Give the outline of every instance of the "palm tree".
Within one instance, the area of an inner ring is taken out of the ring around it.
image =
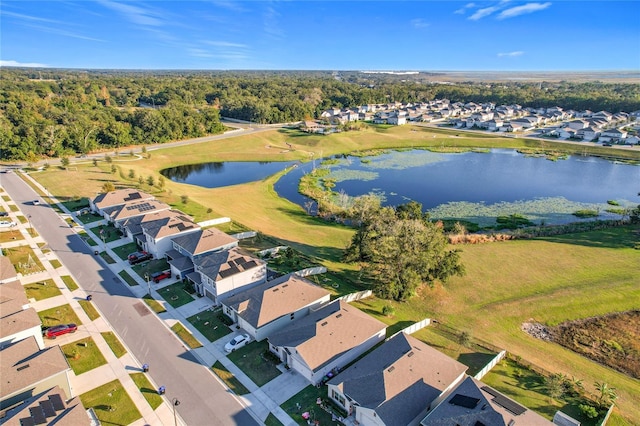
[[[596,382],[595,385],[596,390],[600,393],[596,396],[599,404],[602,408],[608,408],[610,405],[615,404],[615,400],[617,399],[617,393],[616,388],[610,387],[607,383],[603,382]]]

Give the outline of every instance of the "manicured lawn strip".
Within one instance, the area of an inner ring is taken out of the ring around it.
[[[458,338],[452,331],[444,329],[435,325],[431,325],[415,332],[412,336],[439,350],[439,351],[469,367],[466,373],[472,376],[476,374],[498,354],[476,343],[472,339],[466,346],[459,343]]]
[[[83,198],[71,199],[73,200],[62,201],[61,204],[65,206],[69,211],[73,212],[79,210],[83,208],[87,208],[90,206],[88,197],[81,197]]]
[[[63,346],[61,348],[69,363],[76,376],[108,363],[91,337],[88,337]]]
[[[118,379],[80,395],[80,398],[85,408],[93,408],[102,425],[109,426],[120,426],[130,424],[143,417]]]
[[[10,202],[11,200],[10,196],[6,195],[2,195],[2,199],[6,202]]]
[[[6,231],[0,232],[0,243],[4,243],[24,239],[23,235],[22,234],[19,230],[8,230],[10,231]],[[18,218],[22,217],[24,216],[18,216]],[[1,218],[4,219],[6,218]]]
[[[101,316],[100,315],[93,305],[92,302],[85,300],[79,300],[78,302],[85,312],[92,322],[93,321]]]
[[[31,283],[24,286],[25,291],[27,298],[31,299],[32,297],[38,301],[57,296],[62,294],[59,288],[57,287],[52,279],[46,279],[48,280]]]
[[[150,294],[146,294],[143,298],[144,302],[156,313],[159,314],[167,311],[166,310],[157,300],[155,300]]]
[[[620,411],[635,424],[640,420],[640,406],[632,395],[640,395],[640,385],[619,373],[612,372],[563,348],[531,338],[520,331],[520,324],[531,318],[552,323],[634,308],[632,301],[640,299],[640,291],[635,283],[637,251],[617,248],[599,233],[587,233],[594,243],[570,243],[574,235],[567,235],[565,242],[545,241],[516,241],[459,247],[468,275],[451,279],[444,289],[437,285],[397,308],[394,319],[381,319],[399,329],[406,324],[432,316],[459,329],[465,329],[475,336],[509,350],[546,369],[582,378],[588,387],[596,380],[605,381],[618,389]],[[347,132],[335,135],[289,137],[300,133],[286,130],[277,130],[233,138],[233,150],[227,144],[216,142],[201,144],[198,150],[186,146],[153,151],[153,159],[129,163],[138,176],[157,175],[157,171],[165,167],[211,161],[264,161],[303,160],[336,154],[375,148],[414,147],[452,147],[538,148],[543,144],[548,148],[581,153],[585,146],[516,138],[454,137],[457,131],[448,133],[415,126],[400,126],[392,129],[369,128],[362,132]],[[277,175],[262,181],[228,187],[209,189],[183,185],[167,181],[165,191],[161,193],[143,185],[140,189],[149,190],[164,202],[179,200],[180,195],[188,194],[189,200],[183,211],[192,205],[215,205],[215,216],[227,216],[240,220],[245,227],[276,237],[349,280],[356,289],[365,285],[359,282],[357,266],[341,263],[342,255],[354,232],[350,228],[329,223],[308,216],[301,207],[278,197],[273,188]],[[36,175],[40,182],[62,195],[93,196],[107,180],[114,179],[108,170],[79,166],[77,172],[47,171]],[[587,150],[599,155],[617,155],[636,159],[640,157],[637,152],[595,147]],[[384,302],[372,299],[365,308],[380,314]],[[292,143],[295,150],[286,150],[286,143]],[[134,182],[125,182],[126,186],[137,186]],[[82,187],[71,183],[83,181]]]
[[[132,242],[131,243],[121,246],[112,249],[120,259],[125,260],[127,260],[129,254],[134,252],[138,250],[136,243]]]
[[[18,206],[16,205],[10,204],[12,205],[9,205],[10,210],[13,212],[18,212],[19,210]]]
[[[327,401],[327,386],[322,386],[319,388],[310,384],[280,406],[298,425],[308,425],[307,421],[301,415],[306,412],[310,413],[310,419],[312,423],[317,420],[320,425],[331,425],[337,422],[332,420],[332,415],[321,408],[317,403],[317,398]],[[345,414],[338,411],[337,407],[333,407],[333,411],[338,417]],[[300,409],[297,408],[299,405]]]
[[[125,270],[123,270],[117,274],[130,286],[135,286],[139,285],[137,281]]]
[[[100,225],[89,229],[96,235],[96,237],[102,241],[108,243],[119,240],[122,236],[121,232],[111,225]],[[100,234],[101,230],[104,233]]]
[[[184,289],[184,285],[181,281],[158,290],[158,292],[172,307],[177,308],[193,301],[194,301],[193,297]]]
[[[117,358],[120,358],[128,352],[113,332],[109,331],[110,332],[101,332],[102,336],[112,351]]]
[[[98,245],[98,243],[93,240],[85,231],[81,231],[77,233],[89,246],[94,247]]]
[[[160,406],[163,402],[162,398],[154,387],[144,373],[131,373],[130,376],[144,397],[152,408],[154,410]]]
[[[113,264],[117,262],[105,251],[103,251],[98,254],[105,260],[105,262],[109,264]]]
[[[28,220],[25,216],[21,215],[17,215],[17,219],[19,220],[21,224],[24,224],[28,222]]]
[[[201,333],[211,342],[215,341],[231,333],[231,329],[219,318],[223,314],[221,309],[215,310],[206,310],[190,317],[186,319]]]
[[[105,218],[104,217],[98,214],[89,213],[87,214],[77,215],[76,217],[78,221],[79,221],[83,224],[88,224],[96,222],[101,220]]]
[[[14,266],[17,272],[24,274],[29,274],[42,271],[44,269],[38,258],[30,247],[26,245],[13,247],[3,249],[4,255],[8,257],[11,262]]]
[[[171,328],[186,345],[193,349],[198,348],[203,346],[185,327],[179,322],[175,324]]]
[[[268,416],[265,420],[265,425],[268,426],[285,426],[271,413],[270,412]]]
[[[262,386],[280,375],[281,373],[271,359],[264,357],[264,353],[268,348],[268,342],[266,340],[259,342],[255,341],[227,355],[229,359],[235,364],[258,386]]]
[[[162,271],[170,269],[170,266],[164,257],[161,259],[155,259],[151,260],[132,266],[132,268],[142,279],[146,280],[146,276],[150,278],[153,273]]]
[[[73,291],[79,288],[71,276],[67,275],[63,276],[61,276],[61,278],[67,287],[70,291]]]
[[[217,360],[211,368],[214,373],[237,395],[244,395],[250,393],[248,389],[232,374]]]
[[[50,261],[51,265],[55,268],[54,269],[60,268],[62,265],[62,264],[59,260],[55,259],[54,259]]]
[[[38,315],[43,323],[43,327],[48,327],[61,324],[76,323],[74,324],[78,325],[82,324],[80,320],[73,310],[69,304],[62,305],[52,308],[38,312]]]

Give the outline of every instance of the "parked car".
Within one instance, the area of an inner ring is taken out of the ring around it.
[[[77,325],[72,323],[70,324],[65,324],[53,326],[46,329],[44,333],[45,337],[50,339],[54,339],[59,336],[70,333],[75,333],[77,330]]]
[[[156,283],[158,283],[162,280],[171,277],[171,273],[169,269],[166,271],[156,272],[151,275],[151,279]]]
[[[11,221],[6,221],[0,221],[0,227],[5,228],[9,227],[13,227],[17,225],[15,222]]]
[[[133,265],[152,259],[153,257],[151,254],[145,251],[138,251],[140,252],[135,252],[128,255],[128,260],[131,265]]]
[[[39,205],[40,203],[40,201],[36,199],[37,200],[33,200],[32,203],[34,205]]]
[[[248,334],[242,334],[237,336],[225,345],[224,349],[228,353],[232,352],[246,345],[250,340],[250,338]]]
[[[0,217],[4,217],[8,216],[8,212],[3,211],[1,212],[0,213]]]

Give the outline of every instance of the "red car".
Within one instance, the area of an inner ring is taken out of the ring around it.
[[[167,270],[168,271],[157,272],[153,274],[152,275],[151,277],[154,282],[157,283],[164,279],[172,277],[171,276],[171,272]]]
[[[135,252],[128,255],[128,260],[131,265],[134,265],[152,259],[153,257],[151,254],[145,251],[140,251],[142,252]]]
[[[63,335],[69,333],[73,333],[77,331],[77,324],[65,324],[49,327],[44,333],[45,337],[50,339],[54,339],[58,336]]]

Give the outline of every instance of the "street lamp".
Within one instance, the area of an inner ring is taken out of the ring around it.
[[[148,291],[148,292],[151,297],[151,293],[150,280],[149,274],[147,271],[145,274],[146,283],[147,281]]]
[[[29,226],[29,234],[32,238],[33,237],[33,233],[32,229],[31,218],[32,217],[30,213],[29,215],[27,215],[28,222]]]
[[[173,406],[174,424],[174,426],[177,426],[176,407],[181,404],[180,403],[180,402],[177,398],[173,398],[172,400]]]

